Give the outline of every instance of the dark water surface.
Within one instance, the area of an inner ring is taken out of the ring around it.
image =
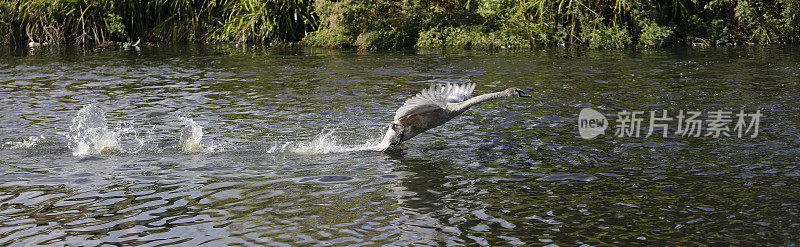
[[[435,52],[420,51],[369,53],[316,49],[284,50],[191,46],[146,47],[139,51],[108,50],[0,51],[0,245],[268,245],[520,245],[739,244],[796,245],[800,239],[800,158],[800,49],[796,47],[687,49],[607,51]],[[406,142],[397,150],[384,153],[363,150],[376,142],[402,102],[434,82],[477,82],[476,95],[516,86],[527,90],[534,98],[501,100],[473,107],[463,116]],[[646,136],[650,112],[665,110],[674,118],[679,111],[761,111],[758,137],[737,137],[731,122],[731,137],[692,137],[675,134]],[[595,139],[585,140],[578,135],[578,113],[587,106],[599,111],[611,120],[611,128]],[[615,121],[622,110],[645,112],[641,137],[614,137]]]

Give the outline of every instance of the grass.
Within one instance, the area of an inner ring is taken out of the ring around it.
[[[586,0],[6,0],[0,2],[0,45],[24,46],[33,41],[57,45],[98,45],[106,43],[142,40],[149,42],[225,42],[269,44],[298,42],[303,45],[334,47],[359,47],[366,50],[385,49],[414,46],[436,48],[452,47],[474,49],[515,48],[556,45],[584,45],[601,49],[640,46],[652,47],[677,44],[718,45],[752,43],[767,44],[800,42],[800,0],[618,0],[608,1]]]
[[[44,42],[55,45],[70,44],[84,45],[110,42],[133,41],[140,38],[144,40],[156,42],[245,42],[298,41],[304,37],[306,33],[317,29],[317,20],[314,14],[311,0],[272,0],[268,1],[246,0],[29,0],[0,1],[0,44],[13,45],[24,45],[31,41]]]

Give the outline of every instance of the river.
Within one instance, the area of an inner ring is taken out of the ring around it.
[[[0,48],[0,245],[140,245],[144,246],[247,245],[558,245],[563,246],[753,244],[797,245],[800,238],[800,158],[800,47],[747,47],[592,50],[553,48],[531,51],[425,51],[366,52],[309,48],[285,49],[203,45],[177,45],[126,50],[84,50],[73,48],[26,50]],[[534,97],[495,100],[473,107],[461,116],[385,152],[371,151],[404,101],[434,83],[477,83],[474,96],[516,86]],[[578,114],[587,107],[606,120],[607,129],[592,139],[582,139]],[[676,128],[695,112],[699,137]]]

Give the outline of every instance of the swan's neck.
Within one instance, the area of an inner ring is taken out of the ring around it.
[[[455,113],[459,114],[465,111],[471,107],[478,104],[488,101],[496,99],[507,98],[508,94],[504,91],[499,92],[491,93],[480,95],[459,103],[455,103],[449,107],[451,111],[455,112]]]

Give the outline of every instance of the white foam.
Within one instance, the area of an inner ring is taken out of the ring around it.
[[[105,154],[120,152],[125,153],[137,153],[143,150],[148,142],[152,139],[152,130],[146,130],[141,133],[137,130],[133,120],[123,121],[115,128],[111,128],[107,123],[105,113],[102,109],[93,104],[89,104],[78,111],[78,114],[72,119],[72,123],[69,128],[69,132],[65,133],[68,140],[67,147],[71,149],[74,156]]]
[[[3,144],[3,148],[14,149],[25,149],[34,147],[46,141],[45,137],[42,135],[38,136],[30,136],[20,141],[8,141]]]
[[[324,131],[324,130],[313,137],[310,141],[304,142],[289,142],[282,144],[276,144],[266,150],[269,153],[287,152],[303,154],[316,154],[339,153],[369,150],[377,144],[377,142],[373,141],[358,145],[350,145],[342,144],[341,140],[338,136],[334,135],[334,131]]]
[[[209,151],[209,149],[201,145],[201,141],[203,136],[203,127],[196,123],[193,119],[185,117],[178,117],[183,122],[184,126],[181,132],[179,145],[179,149],[183,152],[194,152]]]
[[[72,119],[69,132],[67,136],[69,140],[67,146],[71,149],[74,156],[80,156],[94,154],[108,153],[120,150],[119,136],[120,132],[108,128],[105,116],[105,112],[101,109],[93,104],[89,104],[80,110],[75,118]]]

